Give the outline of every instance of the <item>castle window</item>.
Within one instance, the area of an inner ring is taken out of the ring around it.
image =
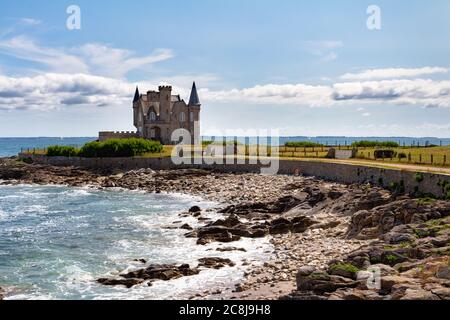
[[[156,120],[156,116],[155,112],[151,111],[153,112],[150,112],[149,117],[151,121],[155,121]]]
[[[185,113],[183,112],[181,112],[179,118],[180,122],[185,122],[186,118],[185,120]]]
[[[194,122],[194,113],[192,112],[190,112],[190,122]]]

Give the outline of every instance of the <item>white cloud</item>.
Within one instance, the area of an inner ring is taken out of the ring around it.
[[[173,55],[172,51],[168,49],[157,49],[150,55],[139,57],[135,56],[133,52],[128,50],[108,47],[104,45],[93,43],[84,45],[79,48],[51,48],[38,45],[32,40],[24,36],[19,36],[6,40],[0,40],[0,52],[13,56],[17,58],[42,64],[48,68],[53,72],[64,73],[90,73],[107,76],[118,77],[122,77],[129,72],[138,68],[171,58]]]
[[[17,78],[0,76],[0,109],[6,110],[17,109],[30,109],[47,110],[56,108],[61,106],[79,104],[96,106],[105,105],[115,105],[124,103],[129,100],[133,88],[132,84],[119,80],[83,74],[57,74],[47,73],[47,74],[31,77],[23,77]]]
[[[30,26],[36,26],[41,24],[41,21],[33,18],[22,18],[19,20],[20,24]]]
[[[448,73],[450,70],[449,68],[435,67],[424,67],[420,68],[396,68],[374,69],[365,70],[358,73],[346,73],[339,78],[351,81],[355,80],[359,81],[370,80],[389,79],[412,78],[426,75],[441,74]]]
[[[361,114],[363,115],[361,116],[366,117],[370,117],[371,115],[371,113],[367,112]]]
[[[322,60],[327,62],[336,60],[338,57],[336,50],[343,47],[343,41],[337,41],[331,40],[333,41],[306,41],[302,43],[302,48],[308,53],[318,57]]]
[[[168,49],[158,49],[148,56],[136,57],[132,51],[124,49],[113,48],[97,43],[92,43],[82,46],[79,50],[79,52],[84,59],[94,70],[95,73],[108,76],[121,77],[133,70],[138,69],[144,66],[169,59],[174,56],[172,51]]]
[[[173,85],[173,92],[179,94],[184,98],[188,98],[192,79],[198,81],[200,99],[205,104],[213,102],[258,104],[273,105],[289,105],[303,107],[359,106],[357,110],[363,116],[371,116],[367,106],[384,104],[450,108],[450,81],[438,81],[418,79],[412,80],[392,80],[357,82],[345,82],[326,85],[288,84],[279,85],[275,84],[258,85],[246,88],[223,90],[213,90],[207,83],[213,83],[217,78],[212,75],[181,75],[176,77],[161,78],[138,82],[141,92],[157,88],[159,84],[167,83]],[[81,105],[101,106],[108,105],[118,105],[129,106],[136,84],[123,79],[76,73],[67,74],[46,73],[31,77],[18,77],[0,76],[0,109],[37,109],[44,110],[62,106]]]
[[[83,73],[88,72],[88,67],[83,60],[76,56],[65,53],[64,50],[38,46],[31,40],[23,36],[19,36],[6,40],[0,41],[0,51],[20,59],[39,63],[48,66],[51,70],[55,70],[58,72],[81,72]]]

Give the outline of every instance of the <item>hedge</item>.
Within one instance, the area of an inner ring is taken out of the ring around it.
[[[285,147],[297,147],[302,148],[306,147],[307,148],[317,147],[321,147],[324,145],[322,144],[313,142],[305,141],[300,141],[296,142],[287,142],[285,143]]]
[[[361,141],[353,142],[351,146],[354,147],[362,147],[373,148],[377,147],[394,148],[398,148],[399,146],[399,144],[393,141],[383,141],[385,142],[377,141],[370,141],[365,140]]]
[[[159,141],[155,141],[136,138],[131,138],[127,139],[112,139],[101,142],[95,141],[87,143],[79,149],[71,147],[59,146],[48,147],[47,156],[78,156],[87,158],[102,157],[108,158],[109,157],[128,157],[140,155],[147,153],[157,153],[162,151],[163,147]]]

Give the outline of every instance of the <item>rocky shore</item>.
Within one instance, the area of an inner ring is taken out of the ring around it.
[[[194,208],[182,214],[196,217],[202,224],[197,229],[187,225],[176,226],[186,230],[186,237],[195,237],[199,246],[218,241],[228,245],[220,250],[241,250],[237,241],[243,238],[256,238],[269,237],[275,252],[263,266],[250,266],[243,281],[234,288],[220,288],[213,292],[206,292],[194,298],[277,299],[450,299],[450,202],[431,199],[416,199],[368,185],[347,185],[299,176],[266,176],[254,174],[235,174],[198,170],[155,171],[148,169],[129,171],[94,171],[71,167],[56,167],[24,163],[13,159],[1,159],[0,164],[0,179],[5,183],[61,184],[73,186],[89,186],[97,188],[121,188],[159,193],[164,192],[196,195],[221,203],[219,211],[224,217],[215,221],[204,219],[202,208]],[[97,279],[103,285],[123,285],[130,287],[144,282],[150,285],[155,280],[166,280],[196,274],[205,268],[220,268],[233,265],[235,262],[220,258],[219,250],[216,257],[203,259],[194,267],[187,265],[152,265],[143,261],[145,267],[114,279]]]

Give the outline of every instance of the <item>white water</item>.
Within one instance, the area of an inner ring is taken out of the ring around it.
[[[241,279],[245,269],[242,265],[243,258],[261,264],[272,248],[266,239],[246,239],[230,244],[212,244],[205,246],[195,245],[196,239],[184,237],[185,230],[163,228],[176,220],[195,226],[199,223],[193,217],[179,218],[178,214],[197,204],[204,209],[215,205],[200,199],[181,195],[151,194],[128,191],[100,191],[91,189],[50,186],[0,186],[0,286],[7,288],[7,299],[164,299],[187,298],[193,294],[207,290],[230,288]],[[234,267],[227,267],[220,270],[204,270],[198,275],[167,281],[157,281],[150,287],[145,284],[128,289],[124,287],[109,287],[98,284],[95,280],[101,277],[113,277],[124,271],[145,266],[132,260],[142,258],[151,263],[188,263],[196,267],[197,259],[209,256],[227,257],[238,264]],[[216,247],[230,245],[244,248],[248,251],[216,252]],[[218,214],[209,211],[210,218],[219,218]]]

